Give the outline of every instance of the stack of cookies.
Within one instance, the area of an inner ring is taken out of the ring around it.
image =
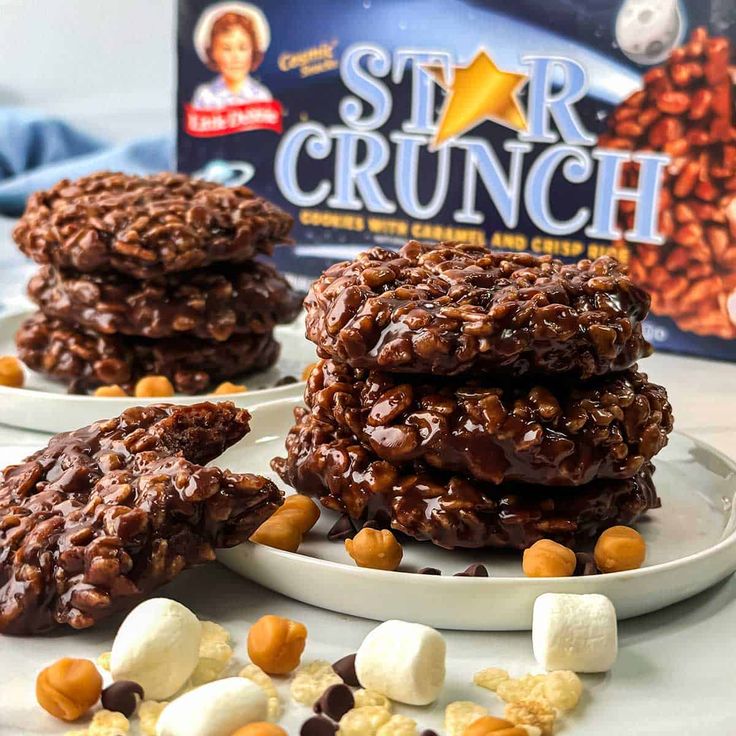
[[[76,392],[104,385],[130,386],[145,375],[167,376],[178,392],[192,394],[207,390],[213,383],[270,367],[278,358],[279,348],[273,337],[274,325],[294,319],[300,308],[300,299],[274,267],[253,259],[260,254],[270,254],[275,244],[286,240],[293,220],[289,216],[245,187],[231,188],[170,173],[142,177],[102,172],[71,182],[65,179],[49,190],[33,194],[13,236],[22,251],[43,266],[29,283],[29,295],[40,308],[21,327],[15,337],[19,356],[30,368],[67,383]]]
[[[569,266],[549,257],[491,252],[482,246],[448,243],[433,246],[410,242],[397,253],[377,248],[328,269],[313,286],[306,301],[308,334],[323,359],[311,371],[305,394],[307,408],[296,409],[296,424],[287,436],[287,458],[274,460],[273,467],[295,490],[320,497],[324,505],[346,514],[357,524],[379,518],[412,537],[447,547],[504,547],[522,549],[545,537],[577,548],[613,524],[629,524],[660,503],[652,481],[652,457],[664,447],[673,423],[665,389],[649,382],[634,363],[652,352],[640,329],[649,307],[648,295],[634,285],[617,261],[606,257]]]

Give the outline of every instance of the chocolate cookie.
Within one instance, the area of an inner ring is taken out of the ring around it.
[[[495,253],[479,245],[449,243],[426,245],[411,241],[397,253],[376,247],[351,261],[333,265],[313,284],[305,303],[307,314],[307,335],[318,347],[319,356],[335,358],[357,368],[375,368],[392,372],[413,372],[452,375],[470,371],[490,371],[515,375],[568,373],[584,378],[626,368],[652,352],[642,334],[641,323],[649,309],[649,295],[634,285],[618,262],[608,257],[566,265],[547,256]]]
[[[118,274],[90,275],[59,271],[51,266],[44,266],[29,282],[28,293],[46,315],[77,324],[88,330],[103,334],[120,334],[158,338],[170,337],[187,333],[203,339],[223,341],[235,334],[263,334],[271,331],[275,325],[293,320],[301,309],[301,298],[271,265],[255,261],[249,264],[227,267],[220,266],[185,274],[175,274],[142,282]]]
[[[163,375],[171,380],[177,391],[189,394],[200,393],[216,382],[265,369],[276,362],[280,348],[270,333],[238,335],[222,342],[208,341],[182,337],[158,340],[93,334],[37,312],[24,322],[16,334],[16,344],[19,358],[31,369],[86,390],[101,385],[128,385],[145,375]]]
[[[494,385],[488,379],[460,378],[433,379],[429,377],[350,368],[346,364],[328,360],[315,365],[306,384],[305,401],[317,417],[351,433],[378,457],[396,464],[420,459],[433,468],[468,474],[477,480],[496,484],[512,481],[549,485],[579,486],[598,478],[626,478],[635,476],[648,461],[665,446],[674,421],[665,388],[649,383],[646,376],[633,369],[579,383],[558,380],[539,384],[518,380]]]
[[[444,548],[466,547],[470,548],[489,547],[522,549],[543,538],[553,539],[574,548],[591,540],[610,525],[634,523],[645,511],[660,506],[652,481],[653,467],[646,462],[634,477],[625,479],[599,479],[575,488],[510,483],[499,486],[433,469],[420,462],[397,465],[378,459],[351,436],[321,421],[304,409],[299,408],[295,410],[297,422],[286,439],[287,458],[276,458],[271,465],[284,481],[300,492],[319,497],[323,505],[363,521],[378,514],[389,512],[393,528],[419,540],[428,540]]]
[[[6,468],[0,476],[0,632],[8,634],[40,633],[62,624],[85,629],[119,609],[127,608],[186,568],[213,559],[215,548],[241,544],[282,503],[281,493],[270,481],[256,475],[238,474],[205,465],[248,433],[249,413],[228,403],[201,403],[186,407],[159,405],[128,409],[121,416],[51,438],[47,446],[20,464]]]
[[[14,239],[24,253],[38,262],[85,273],[117,271],[140,279],[148,279],[168,273],[190,270],[221,261],[246,261],[261,253],[269,254],[275,244],[286,241],[293,219],[274,205],[256,195],[246,187],[231,188],[179,174],[167,173],[145,176],[100,172],[74,181],[62,180],[50,189],[34,193],[29,199],[25,212],[13,232]]]

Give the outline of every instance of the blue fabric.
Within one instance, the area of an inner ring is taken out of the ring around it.
[[[35,190],[48,188],[62,178],[75,178],[99,170],[123,171],[134,175],[174,169],[174,143],[171,137],[163,136],[151,137],[114,145],[80,131],[64,122],[41,114],[22,110],[5,108],[0,110],[0,215],[17,216],[22,212],[27,196]]]

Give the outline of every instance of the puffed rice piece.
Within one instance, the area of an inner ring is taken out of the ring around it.
[[[417,736],[417,722],[405,715],[392,715],[389,721],[388,721],[377,730],[376,736]]]
[[[140,722],[142,732],[144,736],[155,736],[156,730],[156,726],[162,711],[168,705],[168,701],[158,701],[148,700],[141,703],[138,710],[138,715]]]
[[[127,718],[121,713],[103,709],[95,713],[89,726],[88,731],[88,736],[123,736],[129,732],[130,724]]]
[[[337,736],[377,736],[377,732],[379,728],[390,721],[391,715],[389,711],[379,706],[365,706],[352,709],[343,715],[339,722],[339,728]]]
[[[548,674],[545,678],[542,689],[545,699],[555,708],[562,711],[566,711],[574,709],[577,705],[581,697],[583,689],[582,683],[577,674],[571,671],[555,671]]]
[[[88,736],[88,730],[86,729],[79,729],[81,730],[76,730],[65,732],[64,736]]]
[[[296,673],[290,687],[291,697],[297,702],[310,707],[315,703],[329,686],[343,683],[342,678],[337,675],[329,662],[322,660],[316,660],[300,667]]]
[[[190,678],[191,687],[196,687],[210,682],[220,677],[227,667],[233,655],[233,649],[230,644],[230,635],[222,626],[210,621],[201,621],[201,636],[199,652],[199,659],[196,667]]]
[[[362,689],[358,689],[354,693],[355,708],[370,706],[378,706],[384,708],[390,712],[392,711],[392,705],[390,700],[382,694],[372,690]]]
[[[529,674],[519,678],[512,678],[503,681],[497,686],[496,693],[501,699],[508,703],[514,703],[526,700],[541,700],[544,696],[544,684],[546,679],[546,675],[533,675]]]
[[[519,726],[521,728],[527,733],[527,736],[541,736],[542,732],[540,728],[524,724]]]
[[[552,736],[554,729],[556,712],[552,706],[544,700],[523,700],[519,702],[509,703],[505,706],[504,713],[504,718],[516,725],[528,725],[535,726],[540,729],[542,736]]]
[[[482,706],[469,701],[456,701],[449,704],[445,710],[445,729],[448,736],[463,736],[467,727],[480,718],[488,715],[488,710]]]
[[[110,671],[110,665],[111,651],[101,653],[97,658],[96,663],[98,667],[108,672]]]
[[[494,692],[496,692],[499,685],[505,681],[511,679],[509,674],[506,670],[491,667],[480,671],[475,674],[473,680],[474,684]]]
[[[274,723],[278,721],[281,715],[281,706],[277,690],[271,677],[256,665],[251,663],[249,664],[238,673],[238,676],[251,680],[263,690],[268,699],[268,709],[267,720]]]

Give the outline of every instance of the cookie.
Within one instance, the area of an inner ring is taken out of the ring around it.
[[[280,347],[270,333],[237,335],[223,342],[210,341],[181,337],[153,340],[146,338],[96,334],[46,316],[39,312],[24,321],[16,334],[16,345],[19,357],[29,368],[56,380],[64,381],[76,390],[90,389],[102,385],[128,386],[145,375],[162,375],[170,379],[177,391],[188,394],[205,392],[213,383],[269,368],[277,361]]]
[[[666,444],[673,425],[672,411],[664,388],[649,382],[646,375],[631,369],[581,383],[547,381],[543,385],[518,379],[505,383],[476,378],[437,378],[353,368],[329,359],[318,363],[312,370],[306,385],[305,402],[317,417],[355,435],[365,447],[380,458],[396,464],[419,460],[433,468],[467,474],[478,480],[496,484],[512,481],[546,485],[580,486],[598,478],[627,478],[635,476]]]
[[[125,609],[190,566],[214,559],[214,548],[240,544],[281,505],[281,492],[265,478],[205,466],[248,433],[250,414],[228,402],[202,403],[185,407],[153,405],[128,409],[117,418],[100,421],[84,428],[52,437],[46,447],[19,464],[6,468],[0,476],[0,632],[8,634],[41,633],[62,625],[85,629],[118,610]]]
[[[548,256],[496,253],[477,245],[450,243],[426,245],[411,241],[397,253],[377,247],[360,255],[353,261],[332,265],[313,285],[305,302],[307,337],[317,345],[319,356],[345,362],[355,368],[375,368],[390,372],[429,373],[447,375],[484,371],[515,376],[565,374],[585,378],[627,368],[652,352],[642,334],[641,323],[648,313],[649,296],[632,283],[623,267],[609,256],[567,265]]]
[[[319,497],[323,505],[362,522],[386,514],[391,527],[421,541],[428,541],[445,548],[479,548],[486,547],[524,549],[540,539],[549,538],[574,548],[585,545],[607,527],[619,524],[630,525],[648,510],[660,506],[652,480],[653,467],[647,462],[632,479],[598,479],[579,487],[555,487],[517,483],[496,485],[476,480],[468,476],[439,471],[420,462],[395,464],[379,459],[347,433],[336,430],[333,425],[321,421],[306,409],[296,408],[297,422],[286,439],[287,457],[274,459],[272,466],[284,481],[299,492]]]
[[[187,274],[174,274],[142,282],[116,274],[99,275],[61,272],[50,266],[43,266],[28,284],[28,294],[46,315],[79,325],[86,330],[106,335],[119,334],[157,338],[189,334],[202,339],[224,341],[236,334],[266,334],[276,325],[294,320],[301,307],[301,298],[271,265],[255,261],[248,264],[227,267],[217,266]]]
[[[62,180],[48,190],[36,192],[29,199],[24,213],[13,232],[14,240],[25,254],[39,263],[87,273],[115,271],[140,279],[148,279],[170,273],[185,271],[224,261],[246,261],[261,253],[270,254],[275,244],[286,241],[293,221],[291,217],[244,186],[232,188],[174,173],[140,176],[109,172],[99,172],[74,181]]]

